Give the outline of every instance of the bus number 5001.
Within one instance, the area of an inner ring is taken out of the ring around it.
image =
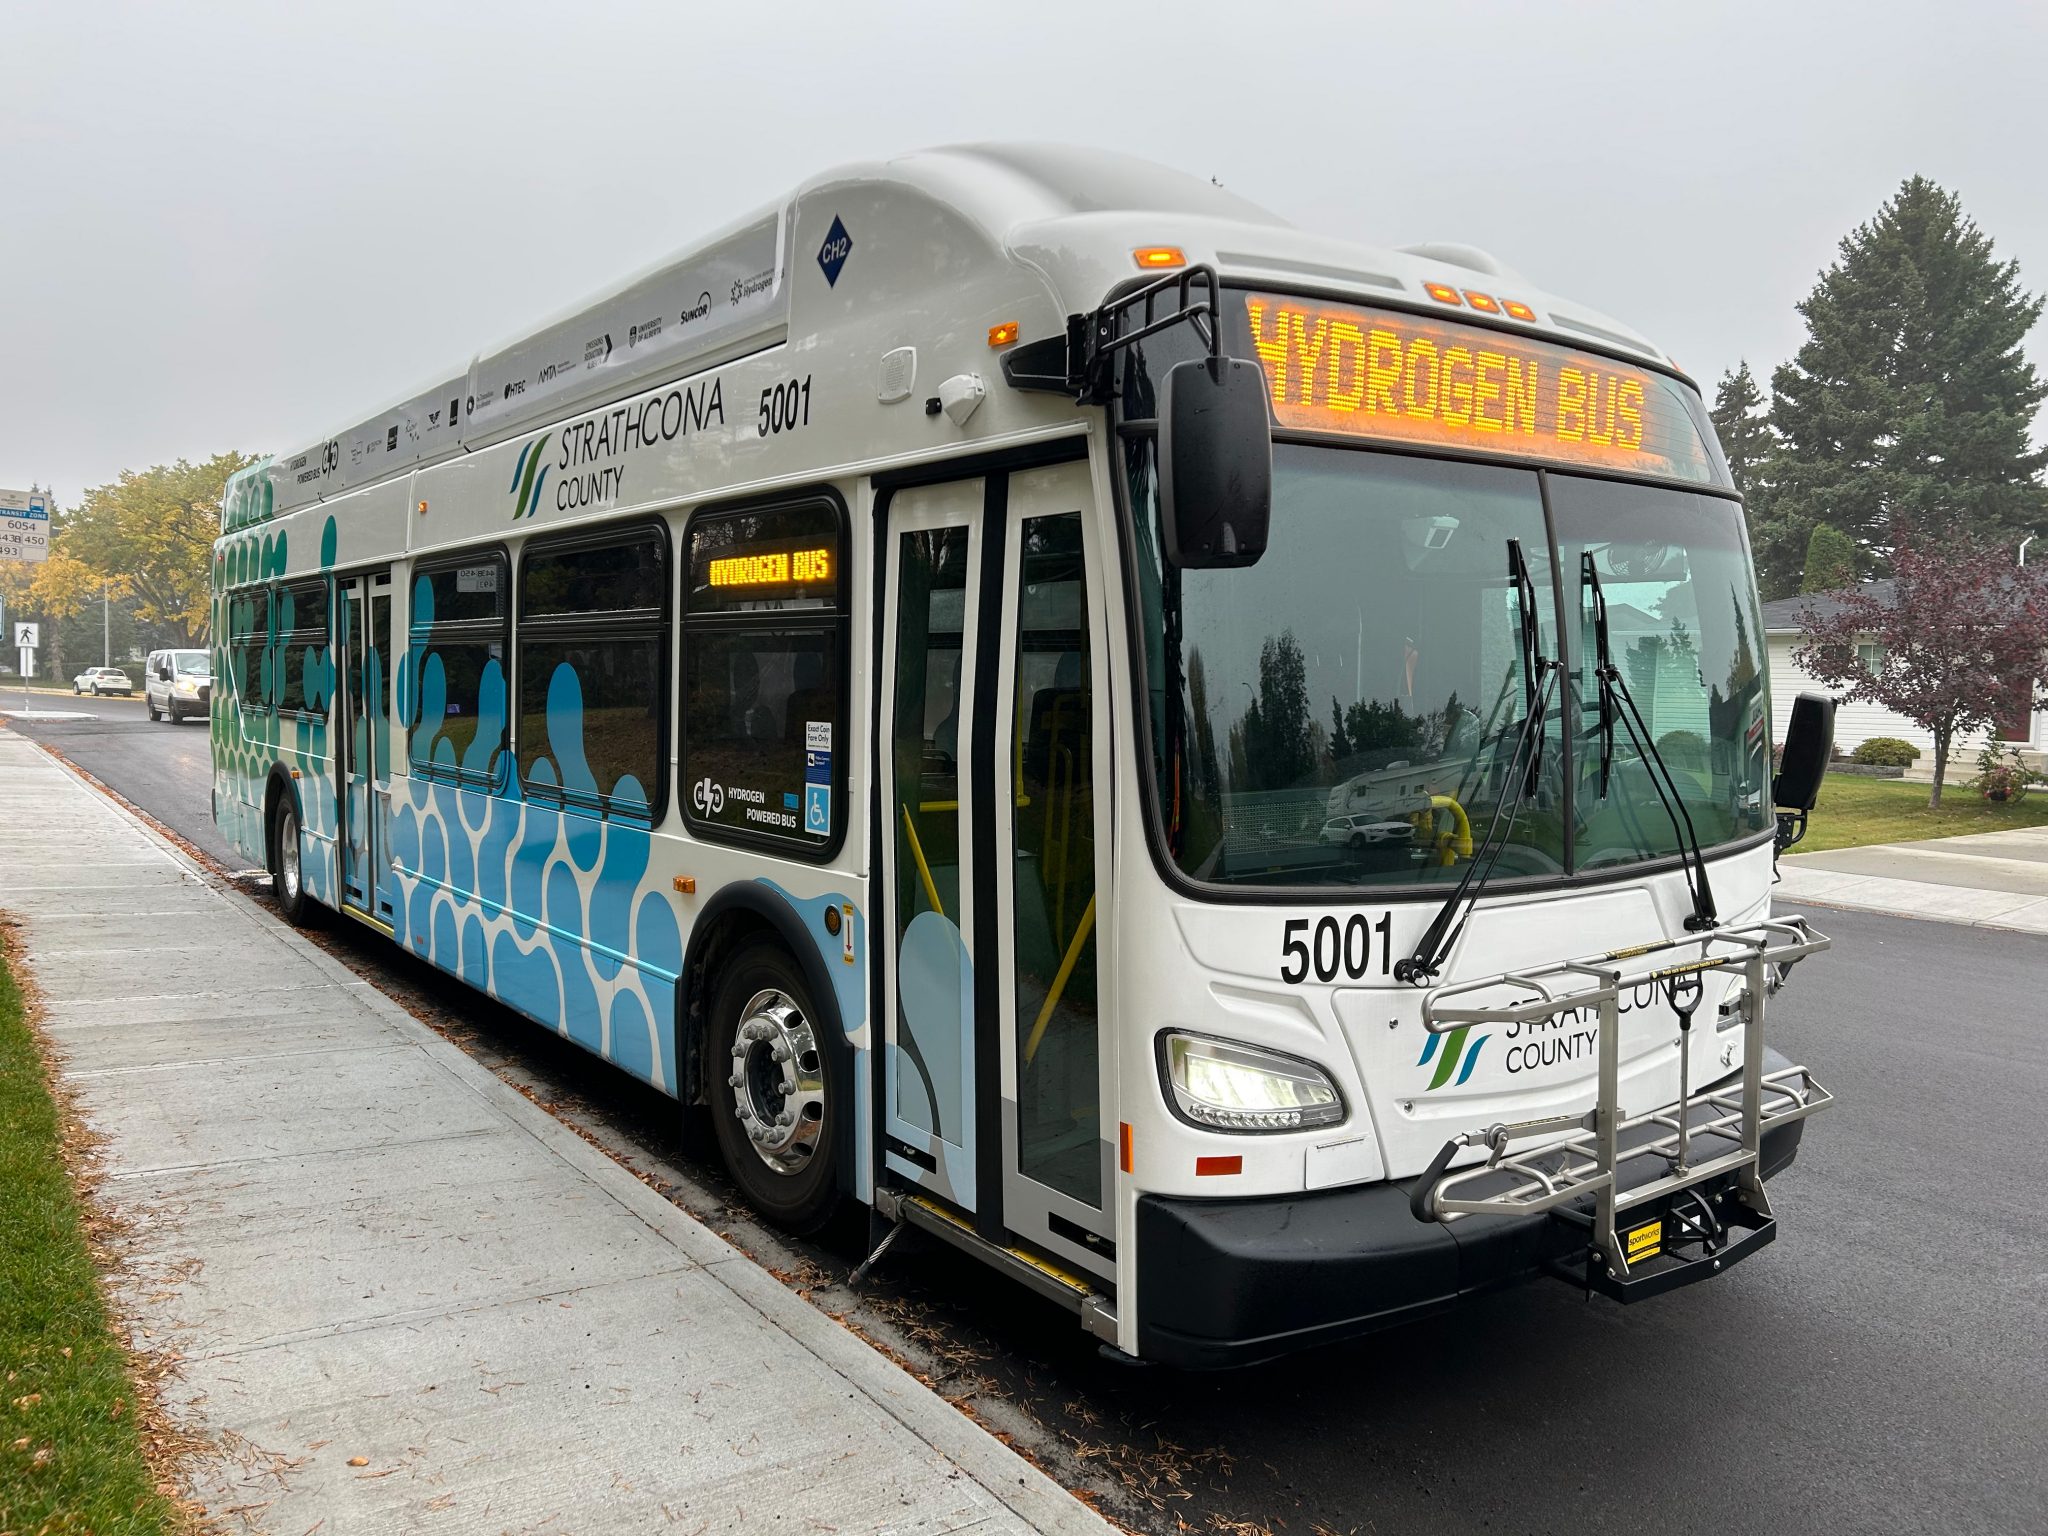
[[[765,437],[808,425],[811,379],[809,375],[799,379],[792,379],[781,385],[764,388],[761,393],[757,426],[758,436]]]
[[[1376,948],[1379,975],[1391,974],[1391,914],[1386,914],[1373,924],[1364,914],[1354,914],[1342,924],[1332,915],[1313,922],[1306,918],[1286,920],[1283,931],[1281,979],[1289,984],[1306,981],[1312,970],[1317,980],[1328,983],[1342,976],[1355,981],[1368,974]]]

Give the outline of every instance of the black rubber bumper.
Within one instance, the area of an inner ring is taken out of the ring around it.
[[[1551,1263],[1584,1253],[1584,1233],[1547,1215],[1518,1218],[1469,1217],[1449,1225],[1418,1221],[1409,1208],[1412,1180],[1261,1199],[1197,1200],[1144,1195],[1138,1201],[1136,1221],[1139,1354],[1147,1359],[1194,1370],[1242,1366],[1387,1328],[1452,1307],[1465,1297],[1530,1277]],[[1806,1121],[1800,1119],[1766,1134],[1762,1149],[1764,1178],[1773,1177],[1795,1159]],[[1792,1065],[1775,1052],[1766,1052],[1767,1071]]]

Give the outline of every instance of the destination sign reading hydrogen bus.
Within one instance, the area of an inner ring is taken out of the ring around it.
[[[1703,483],[1714,480],[1711,456],[1677,391],[1684,386],[1657,374],[1531,338],[1411,316],[1361,310],[1295,297],[1253,293],[1243,299],[1252,345],[1265,371],[1275,418],[1282,427],[1383,440],[1486,451]]]
[[[712,559],[709,568],[709,580],[712,587],[778,587],[824,583],[831,579],[831,551],[824,547],[742,554]]]

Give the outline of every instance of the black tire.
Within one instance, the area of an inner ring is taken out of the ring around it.
[[[146,695],[145,701],[148,720],[153,723],[158,722],[163,716],[153,701],[149,700]]]
[[[294,800],[287,797],[281,799],[273,815],[270,862],[272,890],[282,916],[295,926],[311,926],[312,904],[305,892],[300,860],[302,853],[298,812]]]
[[[714,989],[705,1066],[714,1132],[729,1171],[750,1204],[772,1223],[801,1236],[829,1224],[840,1202],[838,1112],[850,1112],[851,1074],[844,1043],[815,1008],[798,967],[781,947],[761,941],[742,949],[722,966]],[[799,1046],[808,1041],[813,1050],[793,1057],[786,1065],[773,1061],[773,1050],[787,1042]],[[759,1144],[740,1114],[742,1097],[771,1140]],[[739,1055],[734,1052],[743,1023],[769,1029],[767,1037],[747,1041]],[[791,1113],[791,1125],[767,1124],[763,1111]],[[797,1093],[782,1095],[773,1074],[797,1085]],[[762,1002],[771,993],[780,1000]]]
[[[1348,846],[1352,852],[1363,852],[1367,845],[1366,840],[1362,834],[1354,834],[1349,841]]]

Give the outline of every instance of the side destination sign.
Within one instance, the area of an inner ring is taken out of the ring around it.
[[[1715,480],[1714,461],[1682,397],[1678,380],[1534,338],[1388,312],[1370,312],[1297,297],[1252,293],[1242,300],[1252,346],[1265,371],[1274,417],[1282,427],[1363,438],[1477,450],[1701,483]]]

